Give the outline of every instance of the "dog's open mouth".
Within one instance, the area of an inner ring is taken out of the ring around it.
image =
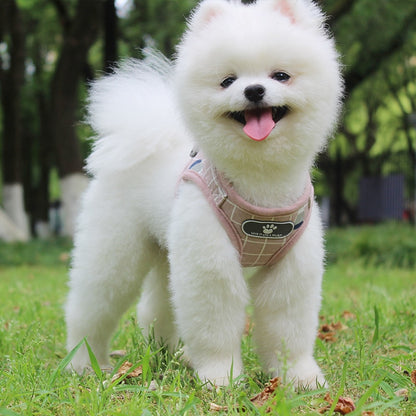
[[[227,116],[244,125],[243,129],[247,136],[256,141],[261,141],[267,138],[275,126],[277,122],[283,118],[287,114],[289,110],[287,106],[280,106],[278,107],[270,107],[251,109],[243,111],[233,112],[228,113]]]

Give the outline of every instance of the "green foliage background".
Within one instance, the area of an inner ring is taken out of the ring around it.
[[[400,172],[406,176],[406,197],[408,201],[415,200],[416,128],[409,122],[411,113],[416,115],[416,3],[408,0],[322,0],[318,2],[328,14],[328,23],[335,36],[346,81],[345,105],[338,131],[318,164],[321,174],[316,176],[318,196],[330,195],[333,200],[336,194],[335,181],[337,163],[343,175],[343,186],[341,192],[349,222],[354,220],[358,196],[358,183],[361,176],[378,175]],[[40,92],[47,95],[51,77],[61,49],[64,29],[53,0],[17,0],[25,22],[27,53],[27,70],[24,88],[23,115],[25,128],[35,139],[41,136],[36,96]],[[130,0],[128,13],[118,18],[118,54],[120,59],[127,57],[141,57],[140,49],[146,45],[151,45],[161,50],[170,57],[174,56],[175,47],[185,27],[186,19],[198,0]],[[91,130],[83,124],[87,84],[84,78],[79,97],[79,113],[76,122],[84,156],[89,155]],[[90,50],[88,62],[91,72],[96,77],[103,75],[103,56],[104,38],[102,33]],[[6,36],[0,49],[4,63],[7,63],[7,56],[10,39]],[[68,0],[63,2],[70,17],[74,15],[77,0]],[[36,184],[39,170],[35,157],[30,167],[33,180]],[[59,195],[59,188],[53,183],[51,199]]]

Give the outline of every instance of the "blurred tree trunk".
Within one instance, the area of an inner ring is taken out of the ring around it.
[[[1,95],[3,114],[2,168],[3,180],[3,204],[6,213],[25,237],[29,239],[29,227],[24,205],[24,197],[22,167],[22,126],[21,93],[25,77],[25,36],[21,16],[15,0],[4,0],[0,9],[0,40],[5,41],[7,36],[9,61],[7,65],[0,61],[0,75]]]
[[[44,63],[41,52],[41,46],[39,42],[34,42],[33,49],[33,63],[35,67],[34,78],[36,86],[35,95],[35,100],[37,109],[36,114],[39,120],[39,131],[37,135],[37,140],[34,140],[29,151],[32,157],[31,164],[37,167],[38,174],[36,178],[30,178],[30,201],[32,217],[32,225],[36,236],[40,238],[47,238],[51,236],[53,230],[50,229],[49,220],[50,197],[49,192],[50,174],[53,164],[53,142],[50,129],[48,99],[44,86],[46,85],[45,76]]]
[[[118,32],[118,22],[115,4],[114,0],[104,0],[104,70],[111,73],[118,59],[118,50],[117,46]]]
[[[63,43],[51,84],[51,106],[50,110],[51,130],[54,143],[55,156],[60,179],[64,225],[63,231],[64,235],[72,235],[74,231],[74,223],[78,208],[79,198],[86,186],[88,181],[82,172],[83,162],[80,146],[76,131],[76,123],[79,100],[78,87],[86,66],[88,52],[98,35],[102,5],[101,1],[92,1],[78,0],[74,17],[71,22],[65,21]],[[62,2],[55,0],[54,3],[63,6]]]

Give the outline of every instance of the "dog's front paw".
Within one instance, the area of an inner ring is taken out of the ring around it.
[[[320,388],[324,388],[328,386],[324,376],[322,372],[317,364],[313,358],[305,358],[297,361],[288,371],[286,377],[288,381],[293,382],[296,389],[299,390],[305,389],[308,390],[315,390]]]
[[[87,375],[94,374],[95,372],[91,365],[75,366],[71,364],[70,364],[66,367],[66,371],[73,373],[76,373],[81,376],[83,375]],[[101,372],[109,374],[113,371],[113,367],[109,364],[107,365],[100,366],[100,368]]]
[[[223,386],[228,386],[232,380],[234,380],[242,374],[243,368],[242,361],[238,353],[235,353],[234,359],[232,355],[222,358],[218,356],[213,357],[207,354],[203,355],[200,350],[198,355],[193,354],[190,348],[186,344],[176,353],[181,357],[181,361],[187,366],[193,369],[201,381],[210,389],[214,386],[218,387]]]
[[[79,374],[80,375],[93,373],[94,371],[89,358],[88,354],[81,348],[72,360],[66,367],[66,371]],[[112,371],[112,367],[107,360],[99,363],[100,368],[102,372],[109,373]]]
[[[92,369],[91,364],[87,353],[85,348],[82,348],[85,346],[82,346],[79,351],[75,355],[66,367],[66,371],[73,373],[78,373],[76,374],[81,375],[84,373],[90,371],[87,369]]]
[[[90,364],[85,363],[85,364],[71,362],[66,366],[65,370],[68,372],[73,373],[77,373],[78,375],[82,375],[83,373],[88,371],[88,368],[92,369],[91,368]]]
[[[232,380],[236,378],[241,375],[242,371],[242,363],[235,363],[230,360],[226,360],[222,362],[218,361],[214,361],[206,364],[202,366],[195,368],[197,374],[202,382],[206,383],[207,388],[211,388],[214,386],[219,387],[224,386],[228,386]]]

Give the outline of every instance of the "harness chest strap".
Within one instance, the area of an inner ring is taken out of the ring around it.
[[[309,180],[304,193],[295,204],[283,209],[263,208],[253,205],[241,198],[232,187],[216,170],[209,161],[200,155],[195,155],[182,173],[181,180],[194,182],[201,190],[209,202],[218,218],[224,227],[230,239],[240,255],[241,266],[248,267],[274,264],[280,260],[300,237],[305,229],[309,221],[314,196],[312,184]]]

